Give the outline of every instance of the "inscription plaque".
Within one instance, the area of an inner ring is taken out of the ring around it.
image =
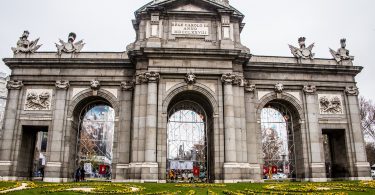
[[[209,34],[209,24],[207,23],[195,23],[177,22],[172,22],[171,27],[172,25],[172,34],[175,35],[187,35],[204,36],[208,36]]]

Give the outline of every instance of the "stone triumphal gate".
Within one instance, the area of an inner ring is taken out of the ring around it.
[[[76,40],[76,34],[70,33],[67,42],[60,40],[56,52],[38,52],[38,40],[28,41],[29,32],[25,31],[14,49],[14,58],[7,58],[3,60],[13,71],[7,86],[9,92],[0,146],[0,175],[3,180],[10,180],[43,177],[44,181],[71,181],[78,166],[84,166],[93,178],[98,176],[94,164],[102,164],[100,171],[114,181],[163,182],[182,178],[193,173],[195,180],[217,182],[259,181],[270,176],[271,171],[297,180],[324,181],[331,178],[369,179],[369,167],[366,156],[360,122],[355,76],[363,69],[354,65],[343,38],[339,50],[330,50],[333,59],[314,59],[313,44],[306,48],[304,36],[299,39],[299,47],[290,46],[293,57],[279,57],[251,55],[250,50],[240,42],[240,34],[244,26],[242,22],[244,15],[229,5],[228,0],[154,0],[136,11],[133,26],[136,32],[136,41],[128,45],[125,52],[82,52],[85,43]]]

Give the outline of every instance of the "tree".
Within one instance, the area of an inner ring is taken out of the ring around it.
[[[283,142],[281,138],[277,135],[276,130],[272,128],[262,128],[262,145],[263,155],[265,162],[266,165],[275,164],[275,166],[279,160],[280,162],[281,156],[282,154],[283,156],[283,151],[282,146]]]
[[[371,165],[375,164],[375,105],[371,100],[367,100],[363,97],[360,97],[359,102],[360,100],[360,113],[362,129],[364,133],[366,143],[366,147],[367,159],[370,164]]]
[[[375,163],[375,144],[373,143],[367,143],[366,145],[367,159],[370,164],[370,165],[374,165]]]
[[[360,97],[360,113],[362,129],[364,133],[367,142],[369,142],[371,139],[371,142],[375,142],[375,105],[371,100],[367,100],[363,97]]]

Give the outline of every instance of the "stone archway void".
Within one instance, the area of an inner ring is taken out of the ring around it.
[[[205,182],[213,180],[214,166],[213,168],[214,161],[212,153],[213,149],[213,110],[211,105],[206,97],[198,92],[190,91],[186,91],[176,95],[170,102],[168,109],[167,138],[167,162],[166,167],[167,181],[177,180],[180,182],[188,182],[194,180],[194,181]]]
[[[299,160],[302,158],[302,152],[301,127],[299,121],[300,119],[299,114],[292,104],[285,100],[276,99],[268,102],[261,111],[261,125],[263,165],[263,179],[285,179],[290,178],[294,179],[298,177],[300,170],[303,170],[303,161]]]

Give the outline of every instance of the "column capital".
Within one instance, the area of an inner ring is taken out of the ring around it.
[[[147,79],[146,78],[145,73],[140,73],[136,75],[135,78],[135,85],[140,85],[146,83],[147,83]]]
[[[347,88],[346,86],[345,93],[349,96],[358,96],[359,94],[358,88],[354,86],[348,86]]]
[[[317,90],[317,87],[314,85],[305,85],[303,88],[304,93],[308,95],[315,95]]]
[[[132,91],[134,88],[134,84],[135,84],[133,80],[129,81],[125,81],[121,82],[121,83],[120,85],[122,90],[125,91]]]
[[[144,73],[146,79],[148,83],[155,83],[159,82],[160,78],[160,74],[156,72],[152,71],[150,72],[148,72]]]
[[[245,85],[245,81],[244,77],[239,75],[235,75],[235,80],[234,78],[233,84],[238,86],[239,87],[244,87]]]
[[[55,83],[56,88],[59,89],[65,90],[69,88],[70,86],[70,82],[66,80],[57,80]]]
[[[250,81],[246,81],[245,88],[245,92],[250,93],[254,93],[256,89],[256,85],[255,84],[251,84]]]
[[[222,75],[221,80],[222,81],[224,85],[232,85],[234,82],[236,77],[237,76],[231,73],[227,73]]]
[[[6,87],[8,88],[6,89],[13,90],[19,90],[24,86],[22,81],[15,80],[12,80],[8,81]]]

